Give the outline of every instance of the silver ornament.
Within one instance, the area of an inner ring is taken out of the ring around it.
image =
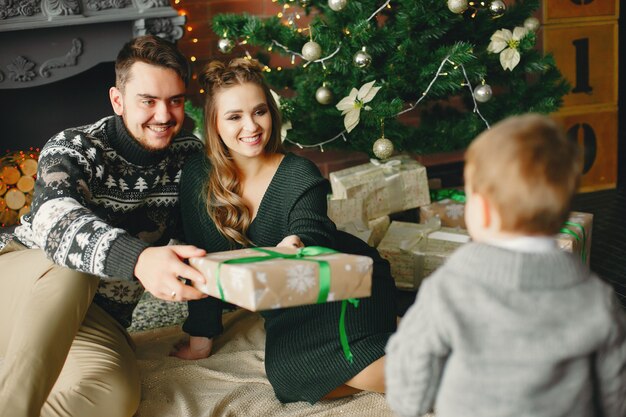
[[[231,39],[225,38],[220,38],[218,41],[218,48],[221,52],[226,54],[227,53],[231,52],[234,47],[234,43]]]
[[[302,54],[304,58],[308,61],[314,61],[320,58],[322,52],[321,48],[319,44],[313,41],[308,41],[310,42],[305,43],[302,49]]]
[[[383,136],[375,141],[373,145],[373,152],[376,157],[380,159],[386,159],[392,156],[394,149],[394,145],[390,140]]]
[[[306,7],[310,4],[310,0],[300,0],[299,3],[301,7]]]
[[[347,5],[348,4],[348,0],[328,0],[328,5],[333,11],[338,12],[343,10]]]
[[[523,24],[526,29],[533,32],[537,30],[540,26],[540,21],[536,18],[531,16],[526,19],[525,20]]]
[[[362,50],[358,51],[353,57],[353,61],[355,65],[359,68],[364,68],[368,67],[371,63],[372,62],[372,58],[370,54],[366,52],[366,47],[362,47]]]
[[[473,93],[474,97],[478,102],[483,103],[488,102],[491,98],[493,94],[492,88],[487,84],[483,84],[479,85],[475,88]]]
[[[330,104],[333,100],[333,94],[331,90],[327,87],[326,86],[322,86],[317,89],[315,95],[316,100],[321,104],[324,105]]]
[[[488,7],[491,14],[493,18],[497,18],[501,17],[505,14],[506,8],[506,4],[501,0],[492,0]]]
[[[468,7],[468,1],[466,0],[448,0],[447,5],[450,11],[457,14],[460,14],[466,11]]]

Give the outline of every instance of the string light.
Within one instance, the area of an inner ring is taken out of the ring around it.
[[[490,125],[480,112],[478,106],[478,104],[473,95],[473,89],[465,68],[462,64],[456,64],[449,59],[447,55],[440,64],[438,69],[426,89],[418,100],[407,108],[397,113],[395,117],[414,110],[427,95],[430,92],[431,88],[439,76],[443,75],[442,71],[445,64],[449,64],[456,68],[460,66],[462,70],[465,81],[461,86],[467,86],[470,92],[474,106],[473,112],[477,114],[485,124],[488,130],[490,129]],[[314,148],[319,147],[323,153],[323,146],[340,138],[347,142],[345,135],[348,131],[344,129],[343,131],[331,138],[315,144],[303,144],[291,140],[287,137],[284,141],[294,144],[302,149],[303,148]]]
[[[196,61],[196,57],[195,56],[191,56],[190,59],[193,63],[194,62]]]

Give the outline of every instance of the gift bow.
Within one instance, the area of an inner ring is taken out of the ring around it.
[[[328,262],[320,259],[309,259],[309,257],[338,253],[338,252],[332,249],[320,246],[309,246],[301,248],[294,254],[288,254],[257,247],[252,247],[251,249],[264,253],[264,256],[252,256],[225,260],[218,263],[216,274],[216,280],[221,300],[226,302],[222,285],[221,286],[220,272],[222,264],[242,264],[260,262],[277,259],[285,259],[309,261],[319,263],[320,288],[316,303],[322,303],[326,302],[330,291],[331,279],[331,270]],[[347,300],[342,300],[342,304],[339,322],[339,331],[340,341],[344,355],[349,362],[353,363],[353,355],[349,346],[347,334],[345,328],[345,317],[348,302],[357,308],[359,303],[358,299],[351,298]]]
[[[581,250],[581,258],[583,263],[586,263],[586,256],[587,258],[586,249],[586,241],[587,239],[585,230],[582,224],[570,221],[566,221],[563,228],[560,229],[560,232],[573,236],[575,240],[580,241],[582,240],[581,245],[582,249]],[[579,228],[581,232],[580,235],[565,226],[570,226]]]
[[[383,169],[383,172],[387,173],[391,173],[395,171],[399,171],[402,161],[397,159],[389,160],[385,162],[383,162],[377,159],[371,157],[370,162],[370,163],[374,165]]]
[[[415,236],[409,239],[403,239],[399,244],[399,249],[408,252],[412,252],[416,249],[425,249],[428,243],[428,235],[440,229],[441,227],[441,221],[439,217],[432,217],[427,220],[424,224],[419,225],[424,227],[417,232]]]
[[[440,201],[446,199],[450,199],[460,203],[466,203],[466,196],[464,191],[455,189],[440,189],[438,190],[430,190],[430,198],[432,202]]]

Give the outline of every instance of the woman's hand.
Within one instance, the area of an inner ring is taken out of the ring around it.
[[[275,246],[280,247],[290,247],[301,248],[305,246],[297,235],[290,235],[286,237],[280,242]]]
[[[183,340],[175,345],[173,349],[170,353],[170,355],[181,359],[192,360],[206,358],[210,356],[212,348],[212,338],[191,336],[190,335],[189,340]]]

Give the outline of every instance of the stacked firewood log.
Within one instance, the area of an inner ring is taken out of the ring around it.
[[[33,194],[38,162],[39,149],[32,149],[27,152],[22,151],[9,153],[0,158],[0,225],[4,227],[18,224],[21,216],[29,212]]]

